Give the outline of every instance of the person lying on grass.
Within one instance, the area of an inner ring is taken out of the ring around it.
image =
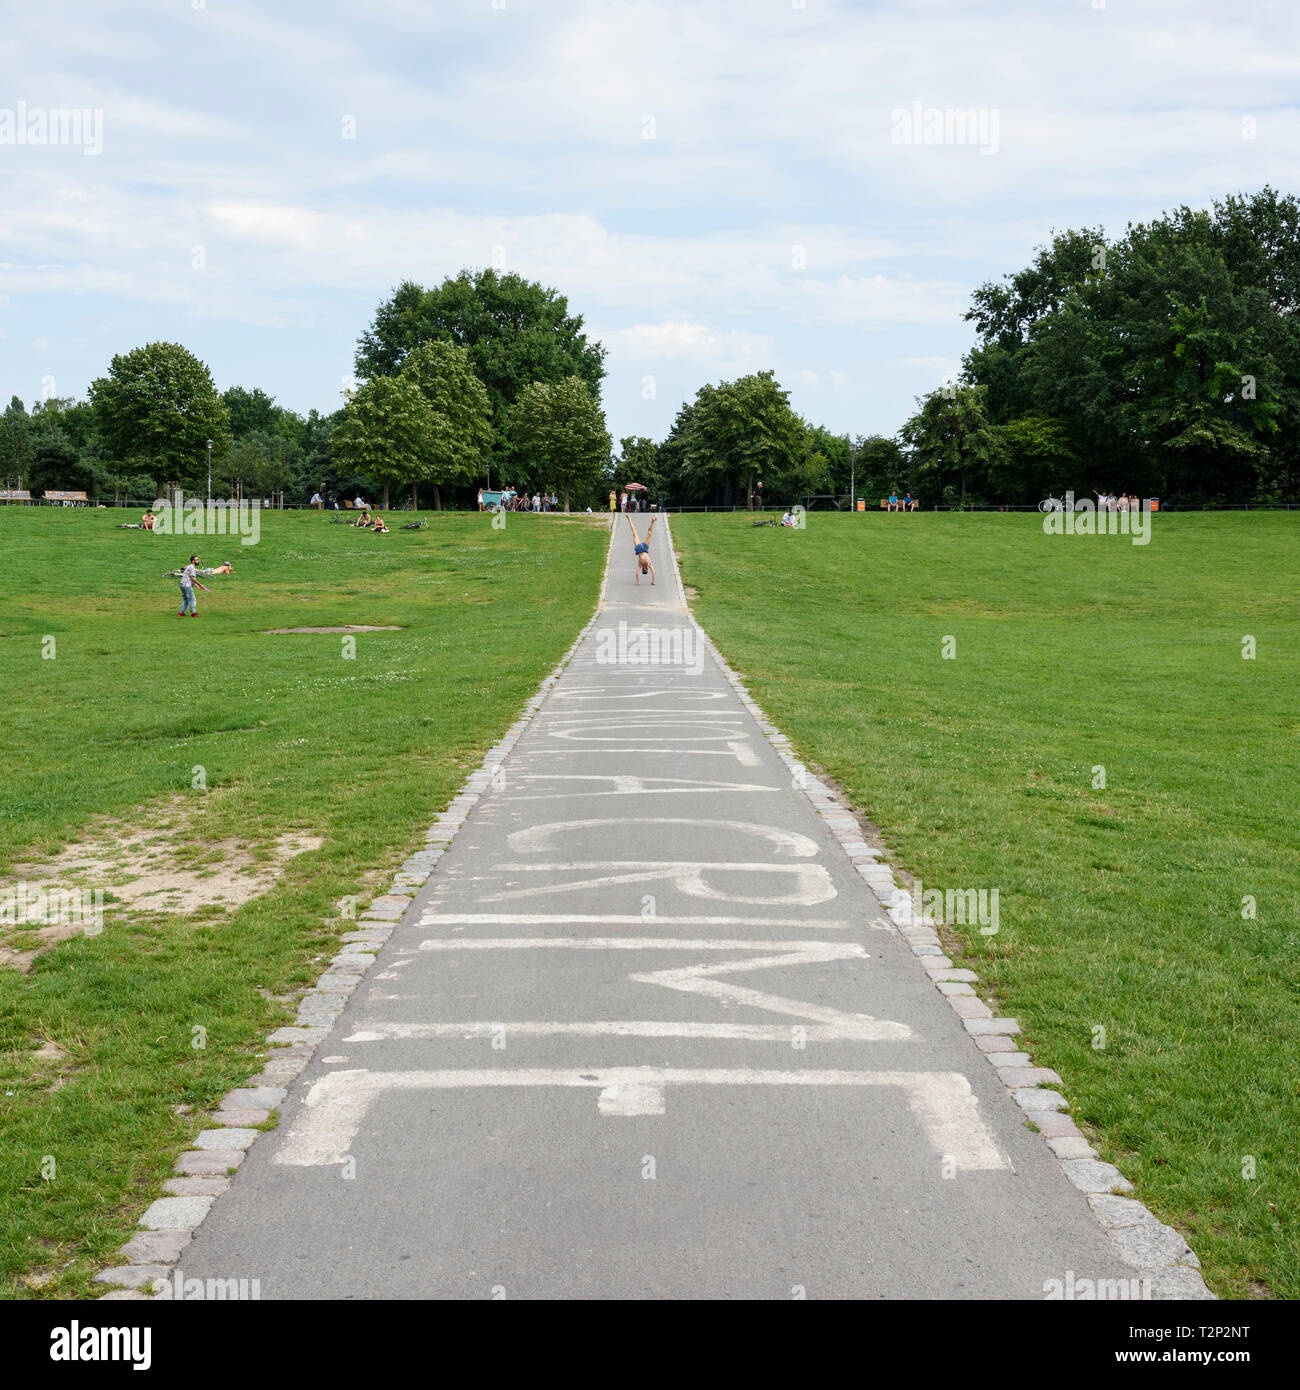
[[[639,587],[641,575],[649,573],[651,585],[655,585],[655,569],[649,558],[649,543],[657,517],[652,517],[644,542],[640,538],[630,514],[627,518],[634,538],[634,557],[636,582]]]
[[[205,577],[209,577],[233,573],[233,565],[229,562],[224,562],[216,567],[200,567],[196,568],[196,574]],[[186,571],[182,569],[174,569],[163,573],[165,577],[181,578]]]

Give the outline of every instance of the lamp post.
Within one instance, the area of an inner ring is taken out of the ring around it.
[[[851,476],[851,513],[856,512],[856,496],[855,475],[856,447],[850,440],[849,454],[850,452]]]
[[[208,439],[206,443],[208,467],[207,490],[207,501],[211,502],[212,464],[212,459],[213,439]]]

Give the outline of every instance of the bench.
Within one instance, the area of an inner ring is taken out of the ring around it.
[[[83,506],[88,505],[88,494],[84,491],[54,491],[46,490],[43,495],[46,502],[52,505],[71,506]]]
[[[5,489],[0,491],[0,501],[22,505],[32,503],[31,491],[16,489]]]

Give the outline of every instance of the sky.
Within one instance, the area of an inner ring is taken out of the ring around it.
[[[974,287],[1022,267],[1057,228],[1101,226],[1110,236],[1166,210],[1264,186],[1300,192],[1300,4],[1280,0],[909,0],[394,0],[48,0],[7,10],[0,46],[0,394],[82,396],[115,354],[156,339],[183,343],[209,366],[218,387],[258,386],[295,411],[338,409],[351,382],[356,339],[401,280],[433,285],[464,268],[498,267],[556,287],[608,351],[603,400],[612,434],[662,437],[698,386],[771,367],[803,417],[838,432],[894,434],[922,395],[953,376],[973,339],[963,315]]]

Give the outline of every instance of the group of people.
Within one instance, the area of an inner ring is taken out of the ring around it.
[[[310,500],[310,505],[315,508],[320,509],[330,508],[336,510],[340,509],[337,495],[327,489],[315,491]],[[366,510],[371,505],[358,494],[350,505],[353,509],[360,510]],[[345,500],[345,510],[348,505]]]
[[[918,509],[918,501],[909,493],[905,494],[901,499],[896,492],[891,492],[887,500],[887,511],[914,511]]]
[[[648,501],[644,494],[639,495],[635,490],[625,490],[619,493],[612,489],[609,494],[608,507],[611,516],[617,511],[625,513],[649,510]]]
[[[381,514],[376,512],[373,516],[369,510],[364,510],[355,522],[351,524],[358,528],[370,530],[377,533],[388,534],[389,530]]]
[[[1098,500],[1098,510],[1126,512],[1130,510],[1137,511],[1141,509],[1141,500],[1136,495],[1131,496],[1127,493],[1117,496],[1111,493],[1104,493],[1094,490],[1094,494]]]
[[[500,494],[499,510],[542,513],[560,510],[558,498],[554,493],[534,492],[530,497],[526,490],[521,492],[511,486],[502,490]],[[480,488],[477,497],[479,512],[489,509],[485,503],[485,489]]]

